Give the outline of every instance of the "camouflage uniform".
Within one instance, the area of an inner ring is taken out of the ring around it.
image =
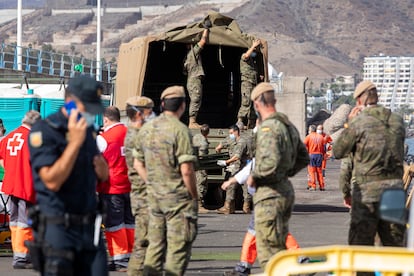
[[[201,200],[202,199],[203,199],[207,193],[208,177],[206,170],[197,170],[196,172],[197,186],[198,194]],[[199,156],[203,156],[208,155],[209,151],[209,144],[208,139],[201,134],[196,134],[193,138],[193,145],[198,148],[198,154]]]
[[[236,161],[227,166],[226,170],[227,170],[228,174],[226,178],[233,176],[242,168],[247,164],[247,161],[251,159],[249,152],[248,144],[244,137],[240,137],[238,141],[230,140],[228,146],[229,154],[230,158],[236,156],[240,159]],[[235,199],[235,195],[237,186],[235,185],[230,185],[226,191],[226,201],[232,201]],[[247,191],[247,186],[242,184],[244,201],[247,202],[251,202],[251,195]],[[223,146],[226,143],[222,143]]]
[[[342,192],[343,196],[343,198],[351,197],[352,183],[352,169],[353,171],[352,155],[350,155],[340,160],[342,161],[341,162],[339,178],[339,187]]]
[[[278,252],[286,248],[285,243],[288,232],[288,222],[290,218],[294,202],[294,189],[287,176],[293,175],[290,171],[295,170],[296,159],[301,159],[307,161],[302,163],[302,169],[309,161],[308,153],[299,136],[298,132],[284,114],[275,112],[263,121],[260,126],[257,133],[256,154],[256,163],[253,171],[252,176],[256,184],[256,192],[253,197],[254,205],[256,239],[258,255],[261,267],[264,269],[267,263],[272,256]]]
[[[241,105],[238,114],[238,118],[244,118],[248,117],[249,120],[254,121],[256,118],[251,99],[250,100],[251,92],[257,83],[257,67],[255,59],[250,56],[246,61],[242,57],[240,61],[241,85]]]
[[[148,245],[148,241],[147,237],[149,216],[148,212],[147,193],[145,183],[141,178],[133,167],[134,159],[132,152],[133,151],[135,138],[138,134],[139,128],[129,127],[128,128],[124,144],[126,161],[128,168],[128,174],[131,185],[131,206],[132,212],[135,218],[135,237],[133,251],[131,254],[128,266],[128,276],[137,275],[143,275],[144,261],[145,256]]]
[[[372,106],[364,109],[360,114],[350,121],[349,126],[341,134],[333,146],[333,151],[336,158],[346,157],[349,153],[353,153],[353,177],[351,219],[348,241],[350,245],[373,245],[377,231],[384,246],[402,246],[405,229],[405,226],[393,224],[382,220],[378,217],[378,205],[381,193],[385,188],[392,187],[402,188],[403,164],[405,131],[403,121],[400,116],[381,106]],[[373,274],[359,274],[357,275],[373,275]]]
[[[149,230],[148,235],[149,245],[146,253],[144,265],[144,274],[155,275],[162,275],[163,269],[167,275],[183,275],[187,267],[191,254],[192,243],[197,235],[197,217],[198,207],[197,202],[193,201],[183,181],[180,171],[180,164],[187,162],[196,162],[197,158],[193,154],[193,150],[189,129],[175,117],[164,113],[147,123],[141,128],[134,142],[136,146],[133,152],[134,157],[145,164],[147,175],[147,186],[149,211]]]
[[[190,99],[189,110],[189,117],[197,117],[201,105],[202,99],[202,81],[204,77],[204,72],[202,64],[201,53],[202,49],[197,43],[188,51],[184,65],[185,72],[187,75],[187,83],[186,87],[189,94]]]

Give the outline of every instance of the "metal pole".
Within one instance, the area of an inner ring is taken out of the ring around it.
[[[97,31],[96,58],[96,80],[99,81],[101,80],[101,72],[100,74],[101,68],[101,60],[100,62],[101,56],[100,50],[101,36],[101,0],[97,0],[97,10],[96,14],[97,18]]]
[[[18,0],[17,5],[17,45],[16,43],[17,51],[17,69],[21,71],[22,69],[22,0]]]

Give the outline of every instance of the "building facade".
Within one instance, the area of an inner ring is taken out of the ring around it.
[[[364,59],[363,72],[363,79],[372,81],[377,87],[380,96],[379,101],[380,104],[394,111],[403,108],[407,108],[414,109],[414,57],[399,57],[378,56],[374,57],[367,57]]]

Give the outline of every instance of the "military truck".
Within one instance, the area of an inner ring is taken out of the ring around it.
[[[252,44],[256,37],[242,32],[234,19],[217,13],[211,13],[204,19],[188,25],[175,28],[158,35],[135,38],[131,41],[120,45],[115,88],[114,102],[120,109],[124,108],[126,99],[132,96],[144,95],[154,100],[155,106],[155,111],[159,113],[160,95],[165,88],[172,85],[181,85],[185,87],[186,77],[183,73],[183,64],[187,51],[187,45],[197,43],[200,39],[204,28],[203,23],[207,18],[212,22],[208,42],[201,53],[205,75],[203,83],[203,93],[202,104],[197,119],[198,123],[208,123],[211,129],[209,137],[211,156],[202,164],[208,164],[209,182],[208,206],[219,206],[223,201],[223,194],[217,185],[225,179],[223,169],[215,165],[217,159],[224,158],[220,155],[215,155],[214,149],[218,142],[228,134],[228,127],[237,121],[237,115],[240,105],[240,57]],[[267,42],[261,38],[262,45],[258,54],[258,70],[264,81],[268,81],[268,53]],[[183,123],[188,124],[188,112],[182,118]],[[196,134],[199,130],[193,130]]]

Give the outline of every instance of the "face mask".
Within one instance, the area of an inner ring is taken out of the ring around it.
[[[143,120],[146,122],[148,122],[155,118],[156,118],[156,114],[153,112]]]
[[[258,54],[254,51],[253,51],[250,56],[253,58],[255,58],[257,55]]]
[[[229,138],[232,140],[236,140],[234,139],[236,138],[234,134],[229,134]]]
[[[92,114],[87,112],[83,112],[82,115],[82,117],[84,117],[86,121],[88,126],[91,126],[95,124],[95,118],[96,116]]]
[[[316,131],[318,134],[322,134],[322,130],[318,130]]]

